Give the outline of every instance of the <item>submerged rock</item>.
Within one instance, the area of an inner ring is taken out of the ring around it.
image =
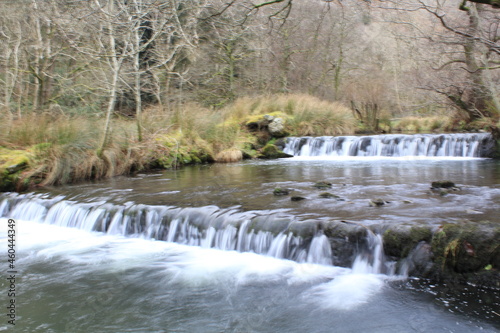
[[[369,200],[369,205],[372,207],[379,207],[384,205],[388,203],[389,202],[382,200],[384,199],[372,199],[374,200]]]
[[[431,183],[431,188],[435,189],[444,188],[448,189],[452,188],[456,188],[455,183],[447,180],[443,181],[435,181]]]
[[[317,188],[320,189],[328,188],[332,187],[332,184],[328,182],[322,181],[318,182],[317,182],[312,186]]]
[[[291,199],[291,201],[301,201],[306,199],[305,197],[297,196],[292,196]]]
[[[334,198],[338,199],[341,198],[337,195],[327,192],[323,192],[319,194],[319,197],[324,198]]]
[[[290,191],[289,189],[277,188],[276,187],[273,191],[273,194],[276,196],[280,196],[289,195]]]

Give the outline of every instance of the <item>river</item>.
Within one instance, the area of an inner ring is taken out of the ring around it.
[[[500,165],[499,161],[469,156],[298,156],[288,159],[194,166],[88,183],[41,189],[27,194],[8,193],[1,195],[0,214],[3,218],[0,231],[0,247],[7,253],[7,218],[16,220],[16,332],[500,332],[500,292],[467,285],[458,288],[409,277],[391,268],[391,259],[384,257],[383,245],[376,233],[391,224],[424,224],[438,227],[443,222],[497,220],[500,209]],[[330,220],[338,220],[370,228],[368,248],[354,250],[350,265],[337,265],[326,237],[318,229],[309,239],[294,228]],[[430,189],[430,183],[437,180],[453,180],[458,188],[444,196]],[[301,196],[306,200],[292,202],[289,196],[274,196],[273,191],[276,187],[289,189],[292,196]],[[368,201],[380,198],[387,203],[381,207],[371,207]],[[319,181],[332,183],[331,187],[319,189],[312,186]],[[13,331],[5,316],[0,331]],[[0,293],[7,296],[9,285],[3,278]],[[332,198],[321,198],[319,194],[326,191],[336,195]]]

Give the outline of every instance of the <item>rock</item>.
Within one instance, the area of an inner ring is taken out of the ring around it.
[[[275,188],[273,192],[274,195],[276,196],[280,196],[289,195],[290,190],[286,189],[279,188]]]
[[[353,262],[358,254],[359,248],[362,248],[367,245],[367,228],[356,223],[352,223],[347,221],[325,221],[321,223],[321,228],[325,236],[327,236],[331,245],[332,253],[332,264],[337,266],[348,267],[352,267]]]
[[[284,158],[293,157],[293,155],[290,155],[285,153],[278,149],[279,148],[272,144],[266,144],[261,150],[259,156],[258,154],[258,158],[263,159],[271,159]]]
[[[332,184],[328,182],[320,181],[321,182],[317,182],[312,186],[320,189],[326,188],[328,188],[332,187]]]
[[[435,181],[431,183],[431,188],[435,189],[442,188],[447,188],[445,189],[452,188],[456,188],[455,183],[454,183],[450,181]]]
[[[275,111],[268,114],[252,115],[247,118],[245,122],[246,127],[252,132],[264,132],[272,137],[277,138],[281,138],[289,135],[285,128],[285,122],[290,117],[283,112],[279,111]]]
[[[384,205],[389,202],[387,202],[382,199],[376,199],[372,200],[369,200],[369,205],[372,207],[379,207]]]
[[[267,114],[262,117],[266,120],[266,121],[271,122],[276,119],[275,118],[275,117],[271,115]]]
[[[288,135],[287,131],[286,133],[284,122],[282,118],[273,118],[268,125],[268,130],[272,137],[280,138]]]
[[[431,244],[434,255],[434,261],[439,269],[441,274],[452,273],[461,273],[478,272],[491,263],[493,267],[498,268],[500,264],[500,229],[496,223],[485,222],[480,223],[444,224],[434,233]]]
[[[248,226],[249,230],[253,230],[256,233],[264,231],[265,232],[267,231],[272,233],[273,235],[277,235],[287,230],[290,223],[291,219],[287,217],[279,217],[275,215],[272,214],[268,215],[263,215],[252,218],[251,222]]]
[[[433,268],[434,264],[432,260],[433,255],[430,244],[424,241],[422,241],[409,253],[408,257],[403,260],[403,265],[406,266],[406,270],[409,275],[425,277],[429,275],[429,274]]]
[[[318,230],[318,223],[315,221],[294,221],[292,222],[291,222],[288,228],[288,232],[290,232],[296,236],[299,236],[303,238],[311,238],[315,236]]]
[[[327,192],[323,192],[319,194],[319,197],[324,198],[338,198],[336,199],[340,198],[340,197],[331,193]]]
[[[406,258],[412,250],[416,247],[418,243],[423,241],[430,243],[432,236],[432,230],[427,226],[392,225],[383,233],[384,249],[385,253],[396,258]]]
[[[21,163],[9,166],[6,169],[9,174],[13,174],[26,168],[27,167],[27,163],[25,162],[23,162]]]
[[[276,140],[274,144],[279,148],[277,149],[284,150],[286,146],[286,138],[280,138]]]
[[[291,201],[301,201],[306,199],[305,197],[297,196],[292,196],[291,199]]]

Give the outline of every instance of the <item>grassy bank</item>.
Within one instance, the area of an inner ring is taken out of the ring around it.
[[[20,119],[7,118],[2,120],[0,139],[0,158],[1,190],[22,190],[36,186],[53,185],[111,177],[155,168],[166,169],[193,163],[238,161],[245,157],[254,157],[270,138],[261,139],[259,133],[249,129],[247,125],[251,120],[270,113],[282,115],[287,133],[295,135],[331,135],[353,133],[355,122],[350,110],[339,104],[326,102],[307,95],[279,95],[259,98],[242,98],[226,108],[217,110],[202,107],[195,104],[187,104],[170,110],[153,107],[145,109],[142,122],[144,137],[142,141],[137,140],[135,120],[116,117],[113,121],[111,139],[101,154],[97,154],[104,124],[103,119],[97,118],[33,113]]]
[[[194,163],[219,162],[233,162],[266,154],[265,146],[271,140],[288,135],[301,136],[342,135],[353,134],[361,127],[350,109],[339,103],[324,101],[308,95],[290,94],[265,96],[255,98],[245,97],[222,109],[209,109],[196,104],[185,104],[179,107],[168,109],[157,107],[150,107],[142,112],[143,141],[137,141],[136,120],[117,116],[113,120],[111,138],[102,153],[98,154],[99,143],[102,137],[104,122],[102,118],[91,116],[74,116],[31,113],[19,119],[5,118],[0,122],[0,191],[23,190],[37,186],[52,185],[112,177],[155,168],[166,169]],[[415,132],[448,131],[455,125],[451,119],[444,117],[411,117],[391,121],[384,131]],[[271,119],[279,118],[281,130],[274,134],[268,129]]]

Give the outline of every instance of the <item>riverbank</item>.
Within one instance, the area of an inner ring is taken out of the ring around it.
[[[103,119],[91,117],[71,117],[63,115],[31,114],[19,119],[4,119],[0,140],[0,191],[23,191],[39,186],[64,184],[130,174],[141,171],[176,168],[184,165],[217,162],[234,162],[246,158],[279,156],[272,146],[265,147],[270,140],[290,134],[299,135],[328,135],[353,133],[356,122],[350,110],[340,104],[327,102],[307,95],[280,95],[253,99],[243,97],[227,108],[218,110],[208,109],[191,103],[169,111],[152,107],[144,112],[141,125],[143,139],[139,141],[137,135],[137,122],[133,119],[117,118],[113,120],[112,135],[101,150],[101,140],[103,129]],[[263,129],[265,115],[274,115],[274,133]]]
[[[39,186],[64,184],[131,174],[141,171],[176,168],[191,164],[219,162],[234,162],[247,158],[271,158],[282,157],[273,144],[279,139],[288,136],[308,136],[343,135],[367,132],[366,124],[356,118],[351,110],[341,104],[323,101],[309,95],[275,95],[259,98],[240,98],[226,108],[217,110],[207,109],[193,103],[171,110],[152,108],[145,110],[142,121],[143,140],[139,141],[136,132],[137,124],[134,119],[117,118],[113,120],[111,139],[100,149],[103,126],[103,119],[92,117],[75,117],[47,114],[31,114],[19,119],[4,119],[0,139],[0,191],[25,191]],[[455,129],[472,129],[465,124],[446,117],[433,116],[420,118],[412,117],[391,120],[383,118],[378,122],[378,131],[386,133],[393,132],[443,132]]]

